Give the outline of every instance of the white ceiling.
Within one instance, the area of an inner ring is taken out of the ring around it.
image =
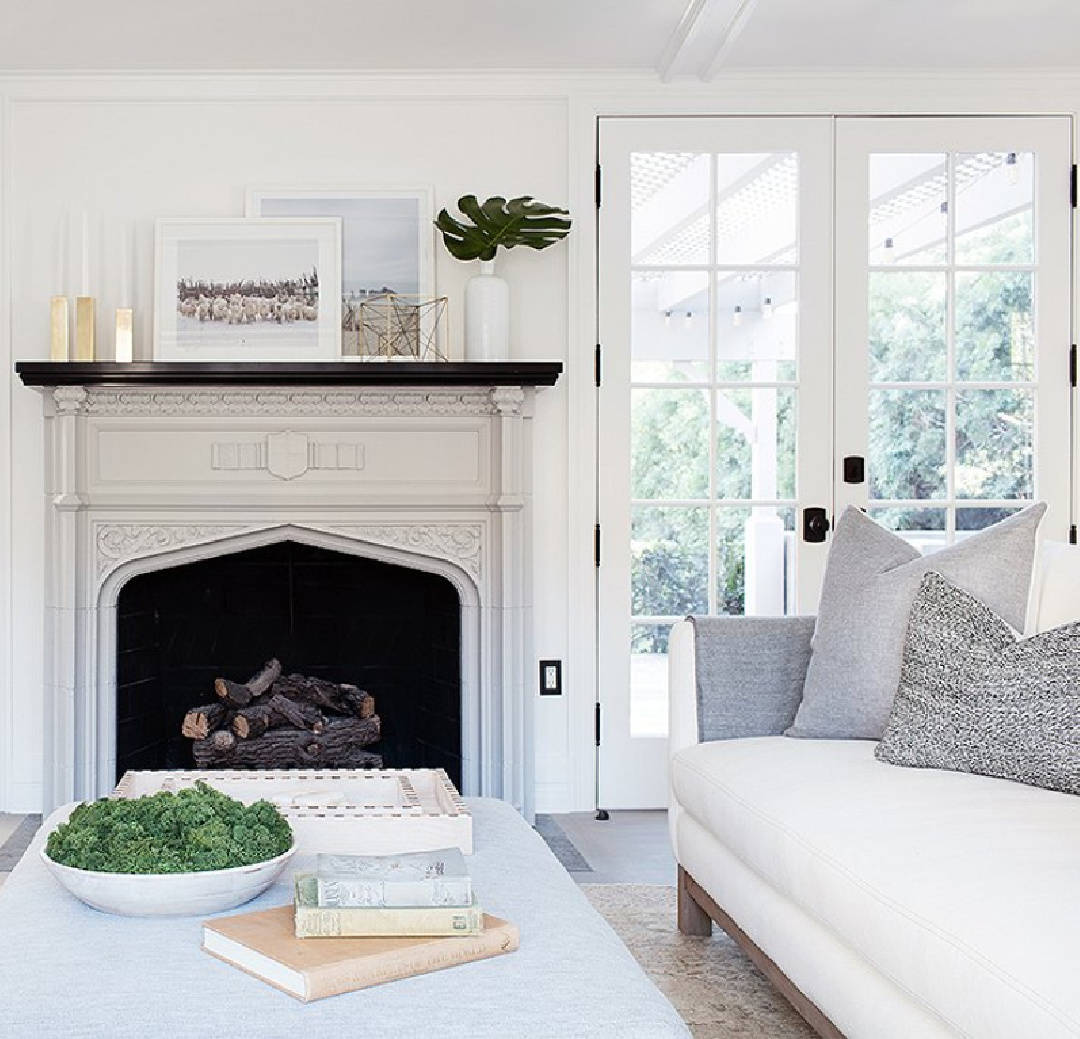
[[[304,70],[309,71],[524,70],[655,72],[666,79],[690,76],[708,79],[723,71],[790,68],[1080,68],[1080,0],[543,0],[306,0],[0,0],[0,71],[191,70]]]

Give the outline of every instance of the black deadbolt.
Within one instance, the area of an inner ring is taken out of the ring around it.
[[[852,484],[860,484],[865,482],[865,461],[863,457],[859,456],[846,456],[843,460],[843,479],[845,483]]]

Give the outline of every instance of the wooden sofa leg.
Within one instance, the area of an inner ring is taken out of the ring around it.
[[[678,869],[678,924],[680,932],[690,935],[709,935],[712,921],[717,923],[740,948],[822,1039],[846,1039],[843,1035],[821,1010],[789,979],[775,962],[763,951],[680,865]]]
[[[678,869],[677,904],[677,918],[679,931],[687,935],[709,937],[712,933],[712,919],[707,911],[696,902],[692,895],[687,882],[689,875],[680,864]]]

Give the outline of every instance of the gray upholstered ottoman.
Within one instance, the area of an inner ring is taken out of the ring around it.
[[[476,851],[469,861],[483,908],[520,926],[521,949],[512,954],[305,1005],[201,951],[200,919],[126,919],[99,913],[78,902],[56,883],[41,864],[38,849],[52,824],[49,820],[0,892],[0,1038],[13,1039],[467,1039],[688,1039],[689,1032],[665,997],[655,988],[602,918],[595,912],[541,840],[509,805],[495,800],[473,800]],[[286,876],[260,898],[237,912],[290,902],[290,872],[310,866],[310,860],[299,856]]]

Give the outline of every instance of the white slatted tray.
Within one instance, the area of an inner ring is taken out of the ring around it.
[[[455,847],[470,855],[473,849],[471,813],[443,769],[357,770],[315,769],[307,770],[127,771],[110,796],[129,799],[166,790],[178,790],[201,781],[247,804],[260,799],[272,802],[290,822],[300,851],[351,854],[390,854]]]

